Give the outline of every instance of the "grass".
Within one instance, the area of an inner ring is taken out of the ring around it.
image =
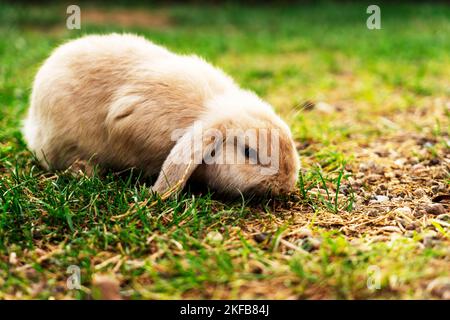
[[[126,299],[229,298],[313,299],[318,298],[358,299],[375,298],[449,298],[450,264],[448,215],[435,216],[426,209],[436,195],[450,193],[449,153],[450,85],[450,8],[443,4],[381,4],[382,30],[370,31],[365,26],[367,2],[338,4],[326,3],[304,6],[248,7],[182,6],[144,8],[145,19],[138,18],[135,8],[114,7],[107,10],[81,4],[82,15],[90,10],[101,14],[87,14],[80,31],[65,29],[65,7],[54,5],[36,7],[0,4],[0,210],[0,298],[44,299],[121,297]],[[298,193],[281,199],[224,201],[212,194],[183,193],[164,201],[152,197],[148,191],[152,181],[141,178],[139,172],[108,173],[105,177],[73,177],[68,172],[45,173],[27,149],[20,132],[20,123],[27,109],[33,76],[53,48],[64,41],[85,34],[111,31],[139,33],[177,52],[199,54],[232,75],[242,86],[253,90],[269,101],[291,126],[302,161]],[[79,266],[81,274],[81,289],[69,289],[66,284],[70,265]],[[114,16],[113,23],[103,19],[106,11]],[[449,211],[449,203],[442,203],[444,210]]]

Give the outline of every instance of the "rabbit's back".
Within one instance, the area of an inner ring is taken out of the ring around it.
[[[151,174],[156,173],[175,142],[170,140],[173,130],[188,127],[205,111],[204,101],[234,86],[233,81],[221,72],[197,57],[176,55],[138,36],[113,34],[106,36],[89,36],[72,41],[57,48],[40,69],[35,79],[28,118],[25,123],[24,133],[30,148],[35,151],[42,163],[57,169],[64,169],[77,159],[91,159],[94,155],[98,163],[118,168],[136,166]]]

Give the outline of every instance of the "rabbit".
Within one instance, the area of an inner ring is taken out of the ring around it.
[[[68,42],[55,49],[39,70],[34,80],[29,110],[23,126],[23,133],[28,146],[45,169],[52,171],[68,169],[76,163],[82,163],[86,170],[94,165],[112,170],[139,168],[147,177],[158,176],[151,190],[160,194],[183,189],[188,181],[199,183],[220,194],[236,195],[257,194],[287,194],[295,190],[300,163],[290,129],[269,105],[252,92],[241,88],[227,75],[198,56],[176,54],[139,36],[130,34],[110,34],[106,35],[88,35]],[[247,131],[255,133],[253,138],[239,139]],[[236,158],[245,159],[240,162],[222,160]],[[230,134],[234,130],[238,132],[237,136]]]

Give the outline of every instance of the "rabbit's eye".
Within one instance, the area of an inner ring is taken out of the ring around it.
[[[250,155],[250,148],[249,147],[245,147],[244,152],[245,156],[248,158]]]
[[[247,146],[244,149],[244,154],[246,158],[253,160],[256,162],[257,162],[258,158],[257,152],[253,149]]]

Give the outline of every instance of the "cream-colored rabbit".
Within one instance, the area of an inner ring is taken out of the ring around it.
[[[116,170],[137,167],[150,176],[160,173],[152,190],[162,193],[172,188],[182,188],[188,179],[196,180],[219,192],[235,195],[241,193],[286,193],[292,191],[295,185],[299,168],[299,159],[288,127],[274,112],[270,106],[252,93],[238,87],[230,77],[198,57],[178,55],[135,35],[110,34],[86,36],[58,47],[45,62],[37,74],[34,83],[29,113],[24,125],[24,134],[30,149],[34,151],[44,167],[50,170],[66,169],[79,160]]]

